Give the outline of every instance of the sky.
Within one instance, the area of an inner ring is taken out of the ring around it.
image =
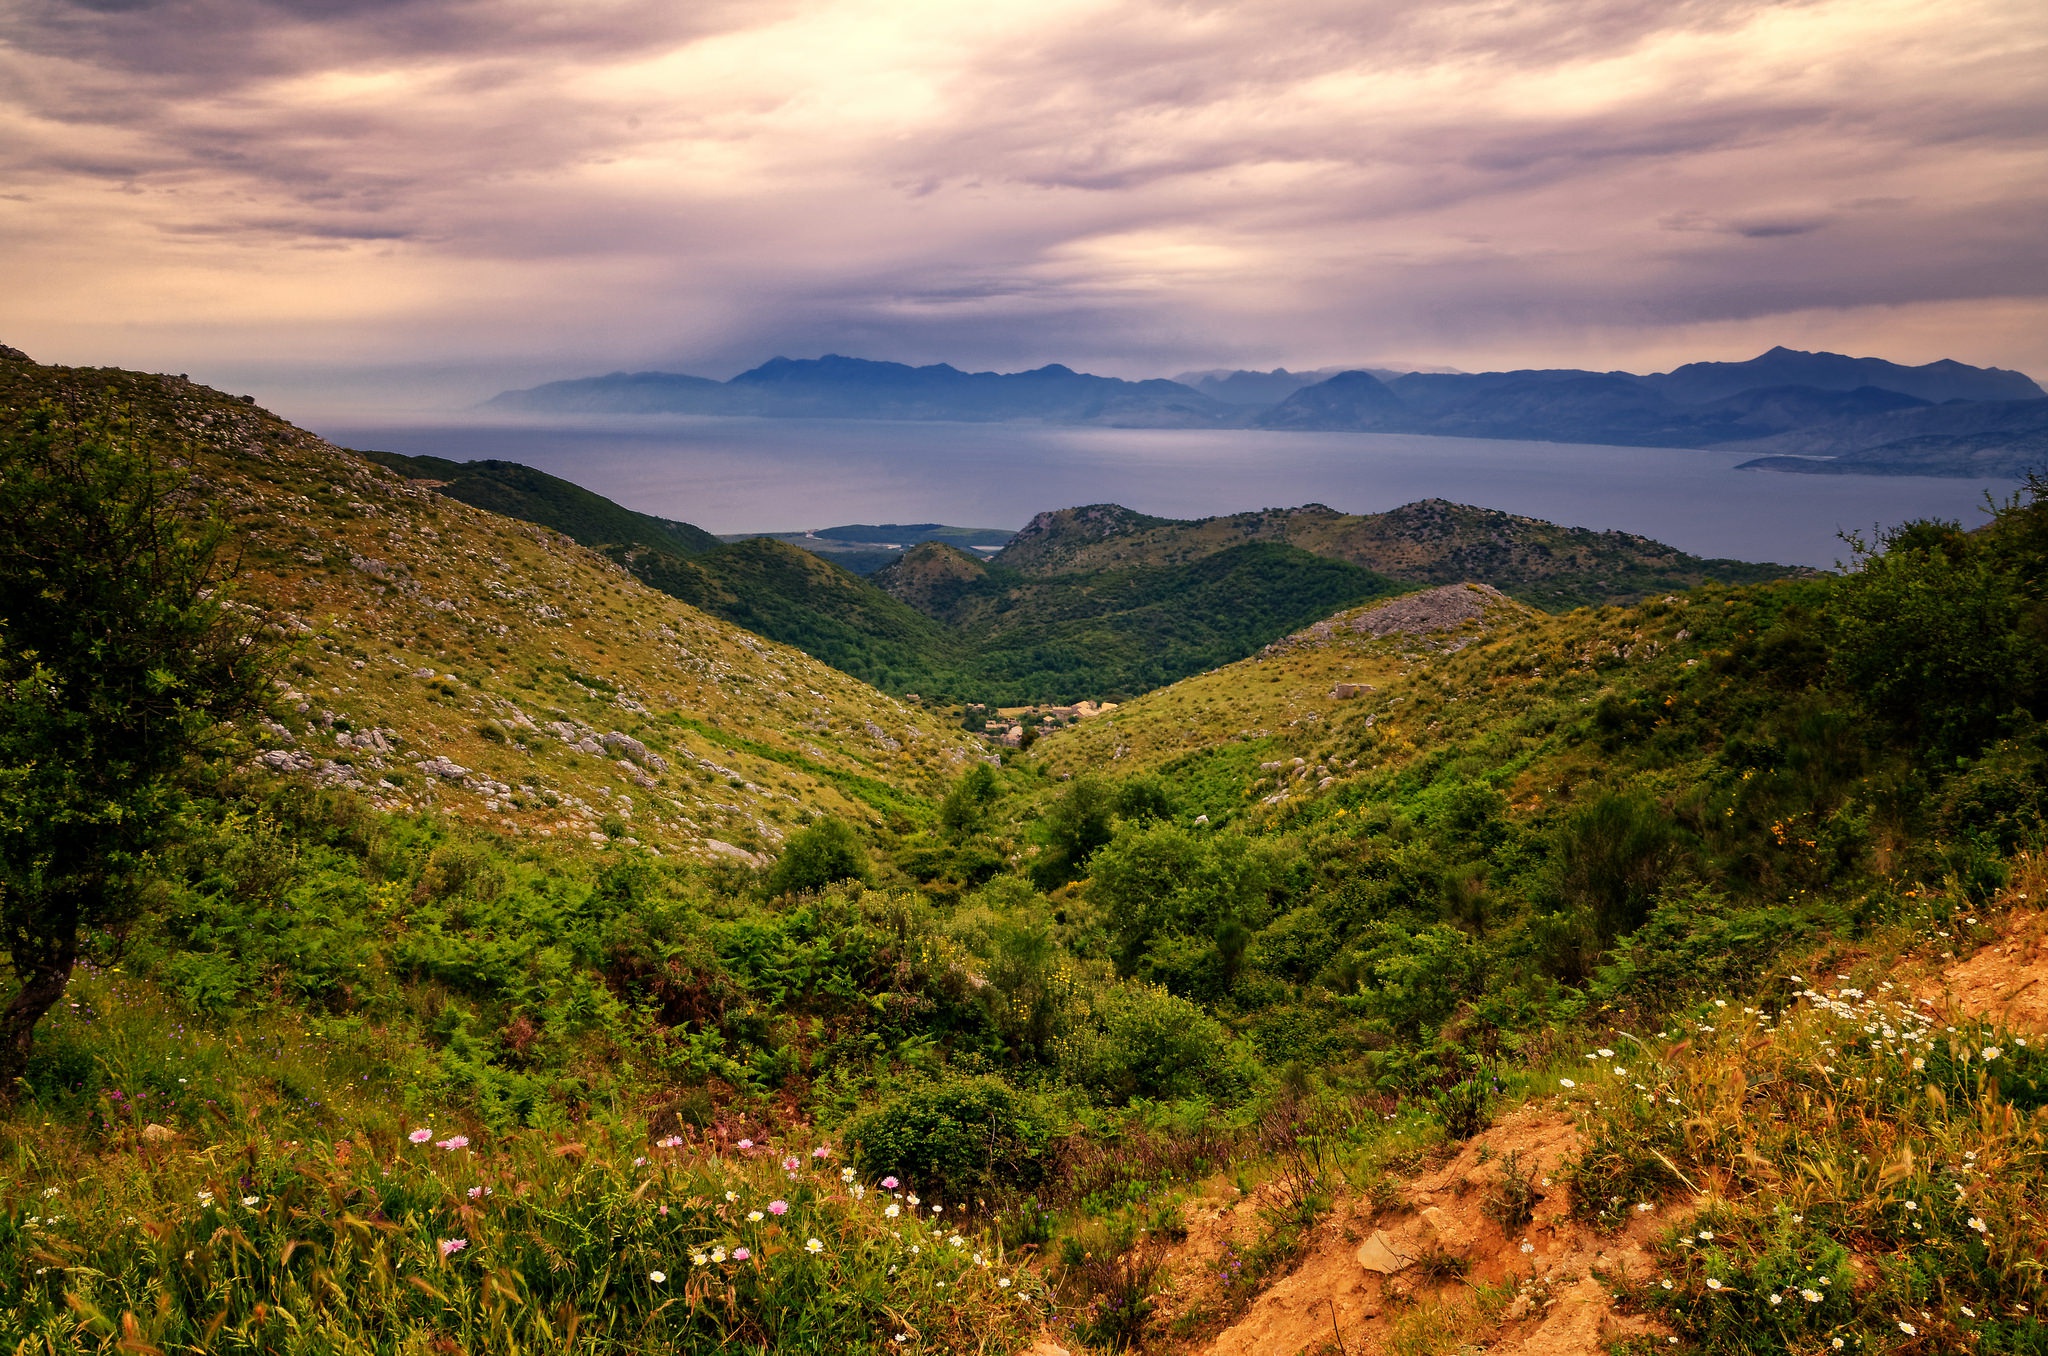
[[[178,371],[306,413],[457,406],[542,379],[655,368],[724,377],[778,354],[859,356],[1009,371],[1051,362],[1132,378],[1217,366],[1416,364],[1664,369],[1690,359],[1743,359],[1778,343],[1923,362],[1943,357],[2048,375],[2048,7],[2035,0],[1728,2],[1721,0],[1271,0],[1232,4],[1099,0],[576,0],[0,0],[0,339],[41,360]]]

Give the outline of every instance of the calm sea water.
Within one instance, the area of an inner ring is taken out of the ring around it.
[[[714,532],[794,531],[854,522],[940,522],[961,526],[1016,528],[1040,510],[1107,501],[1179,519],[1319,501],[1346,512],[1375,512],[1433,496],[1577,526],[1638,532],[1699,555],[1828,567],[1848,554],[1837,534],[1931,515],[1979,523],[1985,492],[2010,495],[2012,482],[1895,477],[1809,476],[1734,471],[1742,456],[1727,453],[1379,434],[1097,429],[973,424],[643,417],[548,423],[475,422],[318,428],[341,445],[461,459],[500,458],[536,466],[635,509],[691,522]]]

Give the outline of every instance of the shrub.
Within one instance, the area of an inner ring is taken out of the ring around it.
[[[845,1128],[858,1167],[870,1176],[895,1175],[930,1198],[964,1202],[1005,1189],[1030,1189],[1042,1180],[1050,1130],[1047,1113],[1035,1100],[996,1077],[954,1077],[901,1092],[858,1117]]]
[[[827,817],[792,836],[766,879],[770,896],[814,891],[839,881],[855,880],[865,884],[872,882],[867,855],[851,827],[842,820]]]
[[[1250,1058],[1216,1021],[1197,1005],[1154,986],[1130,982],[1113,985],[1096,1001],[1095,1026],[1066,1043],[1066,1062],[1071,1077],[1084,1086],[1120,1102],[1135,1097],[1165,1099],[1204,1095],[1233,1100],[1244,1095],[1253,1081]]]

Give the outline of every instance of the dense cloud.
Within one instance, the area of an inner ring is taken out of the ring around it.
[[[1002,366],[1057,360],[1135,375],[1195,364],[1382,360],[1657,365],[1689,356],[1743,356],[1772,342],[2048,368],[2047,14],[2035,2],[1585,3],[1098,3],[535,3],[530,0],[0,0],[0,337],[51,358],[309,372],[424,361],[487,390],[514,379],[659,363],[724,374],[772,354],[822,351]]]

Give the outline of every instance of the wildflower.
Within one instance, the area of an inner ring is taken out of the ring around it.
[[[1571,1089],[1576,1087],[1575,1082],[1569,1078],[1560,1078],[1559,1082],[1561,1086],[1567,1089]]]
[[[414,1144],[423,1144],[432,1138],[432,1130],[425,1128],[419,1128],[412,1130],[408,1136],[409,1141]]]
[[[711,1253],[711,1262],[721,1264],[726,1260],[727,1255],[723,1247],[714,1247]]]
[[[436,1147],[448,1151],[452,1151],[467,1148],[470,1142],[465,1135],[456,1135],[436,1143]]]
[[[1844,1343],[1843,1338],[1837,1337],[1832,1339],[1831,1344],[1832,1348],[1838,1350],[1843,1349]]]
[[[710,1260],[708,1254],[700,1252],[692,1255],[691,1260],[693,1266],[702,1267],[708,1264]]]
[[[651,1282],[658,1285],[665,1283],[667,1278],[665,1272],[657,1269],[649,1272],[649,1278]]]
[[[800,1166],[800,1160],[791,1155],[785,1157],[782,1162],[782,1167],[785,1172],[794,1173]]]
[[[1904,1209],[1908,1211],[1917,1211],[1918,1207],[1917,1202],[1908,1199],[1904,1204]]]
[[[830,1151],[829,1146],[822,1146],[815,1147],[812,1153],[812,1158],[819,1160],[824,1160],[830,1157]]]
[[[851,1194],[856,1201],[863,1200],[867,1189],[861,1184],[856,1183],[851,1186]]]
[[[821,1253],[824,1249],[824,1244],[816,1237],[809,1238],[805,1245],[805,1250],[812,1254],[816,1254]]]
[[[1702,1241],[1712,1241],[1715,1235],[1709,1230],[1701,1230],[1697,1237]]]
[[[1628,1073],[1627,1069],[1619,1066],[1614,1067],[1614,1073],[1618,1076],[1626,1077]]]
[[[727,1203],[733,1203],[737,1201],[738,1197],[735,1191],[728,1190],[724,1194],[724,1198]]]
[[[1717,1279],[1712,1278],[1708,1278],[1705,1283],[1710,1290],[1717,1291],[1723,1289],[1723,1283]]]
[[[932,1207],[932,1211],[936,1214],[943,1213],[944,1207],[942,1204],[934,1204]]]
[[[1824,1297],[1820,1292],[1811,1288],[1802,1288],[1800,1292],[1802,1299],[1809,1303],[1820,1303]]]
[[[665,1217],[669,1212],[669,1207],[665,1204],[658,1206],[658,1215]]]
[[[1959,1306],[1960,1312],[1966,1316],[1974,1319],[1977,1315],[1974,1309],[1967,1306]]]
[[[1799,1224],[1803,1222],[1803,1214],[1795,1214],[1791,1217],[1793,1224]]]
[[[956,1248],[962,1247],[964,1240],[960,1235],[954,1234],[948,1239],[950,1246]]]
[[[914,1192],[907,1194],[905,1198],[908,1205],[914,1208],[920,1204],[920,1199]]]
[[[1598,1058],[1611,1058],[1614,1053],[1611,1049],[1603,1047],[1598,1049],[1597,1054]]]
[[[754,1147],[753,1141],[748,1138],[743,1138],[738,1141],[737,1147],[743,1151],[750,1150]]]
[[[1647,1213],[1652,1211],[1654,1207],[1651,1203],[1645,1202],[1638,1202],[1635,1208],[1638,1213]]]
[[[903,1344],[909,1340],[908,1334],[899,1332],[891,1340],[897,1344]]]
[[[1006,1289],[1010,1287],[1011,1281],[1008,1277],[998,1279],[997,1285],[1001,1288]]]
[[[735,1261],[743,1262],[749,1260],[751,1256],[751,1251],[747,1248],[743,1246],[734,1249],[731,1255]]]
[[[892,1175],[883,1178],[880,1184],[883,1189],[890,1190],[894,1190],[899,1184],[897,1178]]]
[[[885,1208],[884,1215],[889,1218],[897,1218],[900,1214],[900,1206],[894,1203],[892,1203]]]
[[[778,1199],[770,1202],[767,1208],[770,1214],[781,1216],[787,1213],[789,1207],[786,1201]]]
[[[196,1193],[197,1202],[202,1209],[211,1207],[214,1202],[214,1195],[209,1191],[202,1190]]]
[[[1769,1304],[1774,1307],[1782,1305],[1782,1296],[1778,1294],[1774,1293],[1767,1297]]]
[[[1979,1217],[1972,1216],[1967,1219],[1968,1226],[1981,1234],[1987,1232],[1987,1226],[1984,1220]]]
[[[1899,1329],[1904,1333],[1909,1336],[1917,1335],[1917,1328],[1909,1322],[1901,1320],[1898,1324]]]
[[[748,1221],[754,1223],[760,1222],[764,1217],[761,1211],[755,1210],[749,1212],[747,1216]]]
[[[2002,1048],[1997,1046],[1988,1046],[1981,1051],[1981,1058],[1986,1061],[1993,1061],[1999,1058],[2003,1052]]]
[[[440,1255],[445,1258],[468,1247],[466,1238],[445,1238],[438,1241]]]
[[[483,1188],[480,1186],[473,1186],[467,1190],[467,1197],[472,1200],[479,1199],[483,1193]]]
[[[643,1156],[637,1156],[633,1159],[632,1166],[637,1167],[645,1166],[648,1160]]]
[[[260,1197],[255,1195],[249,1195],[241,1198],[240,1204],[246,1208],[255,1208],[260,1202]]]
[[[1525,1241],[1520,1244],[1520,1252],[1526,1255],[1534,1252],[1533,1244]]]
[[[678,1147],[684,1142],[679,1135],[671,1135],[657,1141],[657,1147],[668,1149]]]
[[[1925,1069],[1925,1058],[1916,1056],[1911,1063],[1911,1068],[1917,1071]]]
[[[980,1267],[985,1267],[988,1265],[983,1255],[978,1253],[973,1254],[972,1260],[974,1265]]]
[[[848,1167],[841,1170],[840,1175],[842,1182],[850,1184],[854,1182],[856,1174],[852,1167]]]
[[[53,1186],[44,1189],[42,1194],[45,1199],[60,1195],[60,1188]]]
[[[1668,1278],[1661,1280],[1661,1287],[1667,1291],[1673,1289],[1673,1282]]]

